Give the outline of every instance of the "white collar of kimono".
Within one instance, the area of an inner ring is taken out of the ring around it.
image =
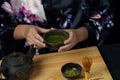
[[[41,4],[41,0],[11,0],[11,5],[12,5],[12,7],[15,14],[18,14],[21,9],[23,9],[25,15],[33,14],[42,19],[41,19],[46,20],[45,13],[44,13],[43,5]],[[24,8],[24,9],[23,8]]]

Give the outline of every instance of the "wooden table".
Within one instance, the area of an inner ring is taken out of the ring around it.
[[[93,46],[93,47],[84,48],[73,50],[68,51],[59,53],[56,53],[44,54],[36,56],[33,58],[34,60],[35,65],[34,70],[29,80],[69,80],[64,77],[63,76],[61,73],[61,69],[62,65],[64,65],[66,63],[70,62],[74,62],[80,64],[82,67],[82,63],[81,61],[84,56],[91,56],[93,59],[93,63],[91,69],[91,79],[89,80],[113,80],[108,70],[106,65],[103,60],[103,59],[100,54],[97,48],[98,47]],[[84,80],[84,77],[80,77],[79,79],[74,79],[77,80]]]

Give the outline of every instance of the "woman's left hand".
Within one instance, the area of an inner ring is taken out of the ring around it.
[[[88,37],[88,32],[86,28],[84,27],[82,27],[78,29],[66,29],[65,32],[66,30],[69,34],[69,38],[68,39],[64,41],[64,46],[61,46],[58,50],[58,52],[66,51],[71,49],[78,43],[87,39]]]

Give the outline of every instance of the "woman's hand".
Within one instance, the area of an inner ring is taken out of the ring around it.
[[[46,29],[42,28],[32,25],[20,25],[18,26],[17,26],[14,32],[14,38],[17,39],[26,39],[27,43],[30,45],[32,45],[33,44],[35,48],[41,49],[42,48],[46,47],[46,45],[42,42],[44,41],[41,35],[39,35],[45,33],[49,31],[49,29]]]
[[[65,30],[69,33],[69,38],[68,39],[64,41],[64,46],[61,46],[58,50],[58,52],[66,51],[72,49],[76,44],[85,40],[88,38],[88,32],[86,28],[84,27],[82,27],[78,29],[69,29]]]
[[[44,42],[42,41],[44,41],[41,35],[39,35],[45,33],[49,31],[48,29],[44,29],[39,27],[32,27],[32,29],[31,27],[27,33],[26,38],[27,43],[30,45],[34,44],[34,47],[40,49],[41,48],[45,48],[46,46]]]

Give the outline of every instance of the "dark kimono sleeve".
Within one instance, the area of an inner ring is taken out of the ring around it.
[[[1,9],[1,6],[4,2],[5,1],[7,0],[1,0],[0,3],[0,24],[1,36],[3,35],[3,36],[7,34],[10,34],[6,36],[12,37],[9,39],[13,38],[13,32],[15,28],[17,25],[14,21],[12,17],[10,16],[9,15],[2,7]]]
[[[90,4],[90,2],[88,3],[87,4],[85,0],[81,0],[80,2],[80,0],[76,0],[76,4],[75,2],[76,6],[75,4],[76,12],[76,14],[74,19],[73,22],[73,26],[76,28],[85,27],[88,31],[88,39],[87,40],[82,43],[84,43],[88,46],[98,45],[97,44],[96,35],[95,30],[90,24],[88,20],[88,17],[86,15],[88,11],[88,6],[86,5]]]
[[[0,37],[1,51],[0,52],[3,52],[0,54],[4,56],[12,52],[17,50],[17,48],[20,48],[20,44],[24,42],[21,40],[16,40],[13,38],[13,34],[14,30],[17,25],[16,23],[12,22],[12,18],[10,16],[4,15],[0,15]]]
[[[20,46],[24,43],[23,42],[22,40],[17,41],[19,40],[14,40],[13,35],[13,34],[15,27],[19,24],[17,24],[15,19],[13,18],[15,17],[11,17],[6,11],[3,11],[5,10],[0,7],[0,58],[4,56],[5,56],[11,52],[16,51],[18,47],[20,50]]]
[[[1,51],[0,57],[3,57],[7,55],[12,52],[17,51],[24,52],[23,46],[24,47],[25,40],[15,40],[13,37],[14,30],[15,28],[18,24],[14,22],[14,19],[12,23],[12,18],[10,16],[6,16],[4,15],[0,20],[0,40],[1,48],[0,53]]]
[[[75,8],[74,11],[75,14],[76,12],[73,22],[73,27],[78,28],[82,26],[83,26],[88,30],[88,34],[89,34],[88,38],[86,42],[87,42],[91,45],[96,45],[100,46],[108,36],[111,31],[111,30],[113,26],[113,17],[111,9],[111,0],[75,0],[75,3],[73,4],[76,4],[74,8]]]
[[[102,44],[109,34],[113,26],[113,20],[112,22],[113,16],[111,10],[111,0],[97,0],[99,1],[94,0],[90,1],[88,0],[88,3],[87,0],[86,1],[83,7],[84,20],[83,18],[84,21],[83,22],[85,26],[88,30],[89,34],[89,41],[90,39],[90,42],[93,34],[96,38],[98,46],[100,46]]]

